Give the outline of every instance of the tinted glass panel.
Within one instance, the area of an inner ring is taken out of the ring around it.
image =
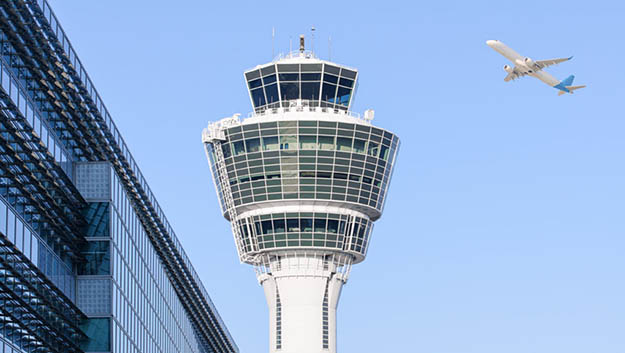
[[[301,71],[304,72],[321,72],[322,68],[322,64],[302,64],[301,67]]]
[[[277,220],[273,220],[274,232],[277,233],[281,233],[285,232],[285,223],[284,219],[281,219]]]
[[[318,137],[319,141],[319,147],[323,150],[334,150],[334,137],[326,136],[320,136]]]
[[[299,70],[299,65],[297,64],[279,64],[278,67],[278,71],[281,72],[298,72]]]
[[[328,82],[336,84],[338,81],[338,77],[333,75],[327,74],[325,74],[324,77],[324,82]]]
[[[263,150],[267,151],[270,150],[278,150],[279,148],[278,138],[277,136],[273,136],[271,137],[263,137]]]
[[[281,73],[279,76],[280,81],[298,81],[299,79],[299,74],[295,73],[290,73],[286,74]]]
[[[249,86],[250,89],[259,87],[263,84],[262,83],[261,79],[256,79],[248,82]]]
[[[302,73],[301,76],[301,80],[304,81],[320,81],[321,79],[321,73]]]
[[[276,81],[276,75],[274,74],[272,75],[268,75],[270,76],[263,77],[263,83],[266,85],[272,83]],[[343,81],[343,80],[344,79],[340,80]]]
[[[82,253],[86,260],[86,263],[81,263],[78,267],[78,275],[110,275],[110,247],[108,241],[88,241],[85,246],[85,248]]]
[[[345,105],[343,106],[348,106],[351,95],[351,89],[346,88],[342,87],[339,86],[336,99],[338,104]]]
[[[299,98],[299,84],[297,83],[282,83],[281,82],[280,87],[282,98],[284,100],[300,99]]]
[[[324,83],[323,86],[322,96],[322,100],[329,102],[334,102],[335,99],[336,89],[337,86],[332,84]]]
[[[353,86],[354,81],[349,79],[341,78],[340,81],[340,85],[345,86],[350,88],[354,87]]]
[[[244,142],[242,141],[238,141],[233,143],[234,150],[234,154],[235,156],[240,155],[245,153],[245,149]]]
[[[356,76],[356,72],[351,70],[346,69],[342,69],[341,76],[346,77],[351,79],[355,79]]]
[[[255,152],[259,152],[260,150],[260,139],[258,138],[247,139],[246,142],[247,151],[248,153]]]
[[[260,77],[260,74],[258,70],[254,70],[254,71],[249,72],[245,74],[247,80],[249,81],[254,79]]]
[[[266,98],[268,103],[271,103],[279,101],[279,96],[278,91],[277,84],[271,84],[273,85],[265,86],[265,90]]]
[[[259,88],[251,91],[252,99],[253,102],[255,107],[259,107],[264,105],[266,104],[265,99],[264,93],[262,88]]]
[[[329,65],[325,65],[325,70],[323,71],[337,75],[339,75],[340,69],[337,67]]]
[[[94,352],[106,352],[110,351],[110,323],[109,318],[90,318],[92,319],[87,319],[81,322],[80,327],[89,339],[81,341],[81,347],[83,351]]]
[[[319,100],[320,82],[303,82],[301,85],[301,97],[302,99],[313,100]]]
[[[263,68],[261,68],[261,71],[262,75],[267,75],[275,72],[275,65],[271,65]]]

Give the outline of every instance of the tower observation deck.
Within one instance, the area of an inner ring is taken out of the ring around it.
[[[255,67],[244,74],[254,111],[242,119],[239,114],[209,124],[202,135],[223,216],[230,221],[240,261],[253,265],[266,296],[270,317],[270,352],[303,353],[336,352],[336,311],[342,286],[347,280],[352,265],[365,259],[374,222],[381,217],[400,141],[394,133],[372,126],[373,110],[367,110],[363,116],[350,111],[358,78],[357,70],[319,59],[303,49],[303,42],[299,51],[278,57],[273,62]]]

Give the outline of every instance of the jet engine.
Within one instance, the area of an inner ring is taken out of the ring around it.
[[[514,70],[511,66],[507,65],[504,65],[503,69],[508,73],[512,73]]]
[[[535,63],[534,62],[531,58],[527,57],[524,60],[525,63],[528,67],[533,68]]]

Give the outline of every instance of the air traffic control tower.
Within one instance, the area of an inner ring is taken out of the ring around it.
[[[350,111],[358,78],[357,70],[319,59],[311,52],[305,51],[302,36],[299,51],[280,56],[270,63],[256,67],[244,73],[254,111],[246,118],[240,118],[239,114],[209,124],[202,135],[223,215],[230,222],[240,260],[255,267],[258,280],[264,290],[269,309],[270,326],[270,352],[299,353],[336,352],[336,309],[343,284],[347,281],[351,266],[365,259],[374,222],[381,217],[399,145],[399,138],[392,133],[372,125],[373,111],[368,109],[362,116]]]

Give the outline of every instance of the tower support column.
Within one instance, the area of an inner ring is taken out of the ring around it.
[[[346,280],[346,275],[336,272],[337,266],[333,263],[318,257],[295,256],[286,258],[276,258],[269,265],[270,272],[258,274],[258,279],[264,290],[269,310],[270,342],[270,353],[336,353],[336,312],[342,286]]]

